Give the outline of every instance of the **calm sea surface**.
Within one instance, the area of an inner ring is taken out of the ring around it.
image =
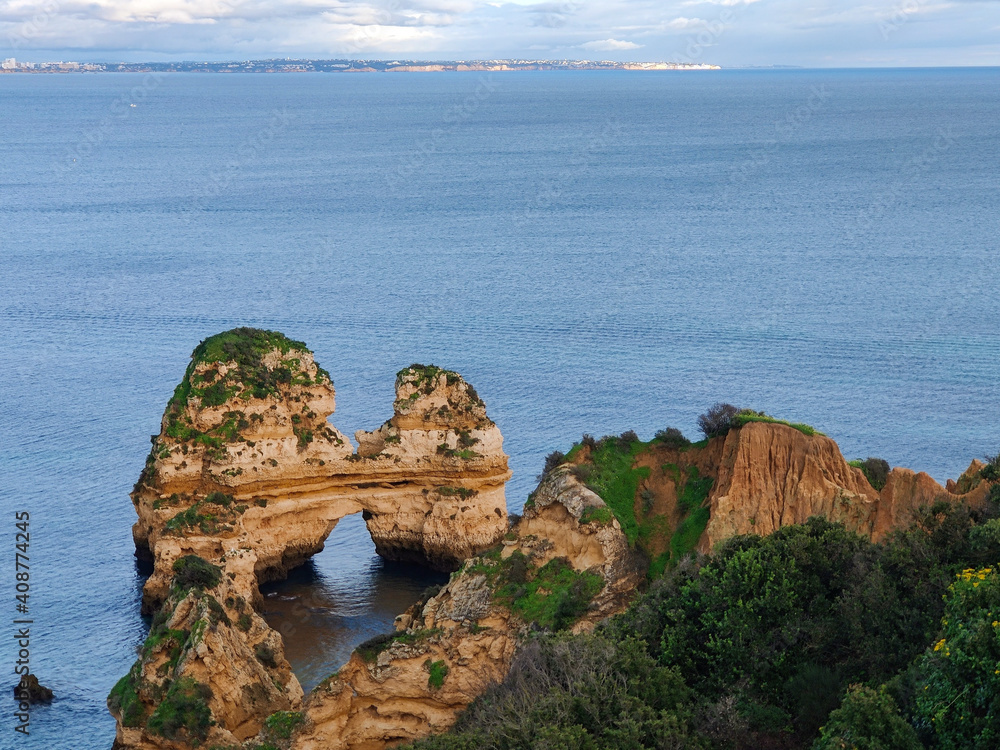
[[[148,625],[138,616],[141,575],[133,562],[129,497],[165,405],[195,343],[237,324],[274,328],[309,343],[339,390],[335,424],[350,435],[390,416],[395,371],[417,360],[460,370],[476,386],[504,433],[514,475],[507,489],[510,510],[518,511],[548,451],[566,447],[584,431],[599,435],[635,428],[644,438],[670,424],[694,435],[696,415],[721,399],[814,425],[839,441],[849,458],[876,455],[945,480],[1000,445],[1000,70],[380,75],[0,76],[0,489],[3,573],[0,622],[13,620],[13,511],[31,511],[32,666],[59,699],[34,713],[27,741],[12,732],[13,640],[0,632],[4,701],[0,748],[107,750],[114,734],[103,698],[131,663]],[[381,630],[436,577],[412,568],[381,563],[358,517],[336,528],[325,551],[287,582],[266,587],[267,618],[294,628],[287,652],[307,688],[334,669],[358,642]]]

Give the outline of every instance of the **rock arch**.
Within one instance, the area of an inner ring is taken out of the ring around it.
[[[139,518],[132,530],[138,555],[151,558],[155,569],[144,589],[143,609],[151,613],[168,595],[173,562],[188,553],[220,563],[238,591],[250,601],[258,601],[257,583],[278,579],[320,550],[340,518],[361,512],[381,557],[420,562],[448,571],[475,553],[496,543],[508,528],[504,486],[510,475],[501,435],[475,390],[459,374],[432,366],[413,365],[397,373],[392,417],[376,430],[356,432],[357,448],[326,419],[336,410],[333,383],[305,345],[274,332],[238,329],[209,338],[196,348],[183,379],[168,404],[145,467],[131,495]]]

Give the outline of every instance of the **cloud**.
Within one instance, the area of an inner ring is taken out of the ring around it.
[[[591,51],[617,51],[638,49],[642,46],[633,42],[613,39],[609,39],[592,41],[578,45],[584,49]]]
[[[612,59],[676,60],[697,48],[699,62],[733,65],[797,64],[807,66],[978,64],[1000,65],[1000,3],[995,0],[812,0],[808,5],[796,0],[395,0],[0,0],[0,56],[31,60],[240,59],[274,57],[370,57],[456,59],[547,56],[560,59],[597,51]],[[879,30],[887,18],[902,20],[888,39]]]

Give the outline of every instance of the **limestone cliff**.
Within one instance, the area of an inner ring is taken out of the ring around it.
[[[144,610],[168,621],[167,630],[188,632],[173,638],[170,658],[162,660],[157,649],[146,649],[123,688],[133,712],[126,717],[118,700],[119,747],[170,747],[169,735],[148,725],[175,685],[203,685],[216,740],[228,742],[257,734],[268,714],[297,705],[302,691],[284,659],[281,639],[251,611],[260,600],[258,583],[280,577],[321,549],[340,517],[362,512],[380,555],[395,559],[414,559],[442,569],[455,569],[468,557],[497,543],[508,528],[504,484],[510,476],[500,434],[474,389],[455,372],[415,365],[398,373],[393,415],[378,431],[358,434],[359,450],[326,420],[335,408],[333,383],[304,344],[270,331],[238,329],[211,337],[199,345],[166,410],[147,463],[131,495],[139,518],[133,529],[137,553],[153,560],[153,571],[144,588]],[[178,597],[175,566],[185,559],[199,559],[220,569],[222,581],[197,595],[197,603]],[[204,608],[219,605],[222,611],[205,626]],[[257,650],[263,644],[264,652],[270,673],[261,672]]]
[[[383,747],[448,729],[463,709],[491,685],[502,680],[519,643],[534,624],[550,627],[592,628],[596,622],[623,609],[643,577],[643,568],[602,499],[581,484],[565,466],[545,477],[519,524],[505,538],[502,547],[469,561],[434,597],[413,607],[397,619],[397,634],[362,645],[342,669],[308,696],[304,705],[305,721],[289,745],[297,750],[358,750]]]

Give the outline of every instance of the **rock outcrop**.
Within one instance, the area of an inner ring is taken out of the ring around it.
[[[327,421],[335,406],[333,383],[305,345],[268,330],[238,329],[211,337],[199,345],[168,406],[145,467],[131,495],[139,518],[133,529],[137,553],[152,560],[154,569],[144,588],[143,610],[154,614],[167,637],[154,628],[140,658],[110,705],[119,722],[118,747],[169,747],[173,730],[149,726],[178,684],[194,690],[188,702],[205,704],[213,723],[210,741],[223,744],[255,735],[268,714],[297,705],[302,691],[283,657],[282,641],[252,610],[260,601],[258,583],[277,578],[319,551],[340,518],[362,512],[379,554],[391,559],[416,560],[441,569],[456,569],[466,558],[497,543],[508,528],[504,486],[510,475],[500,433],[474,389],[455,372],[415,365],[398,373],[393,415],[378,431],[357,433],[359,449]],[[195,558],[220,569],[220,583],[178,591],[176,565]],[[189,731],[176,729],[182,747]]]
[[[769,534],[783,526],[802,523],[812,516],[823,516],[877,541],[896,528],[904,527],[913,521],[913,512],[938,502],[961,503],[976,507],[986,498],[986,487],[982,484],[964,494],[957,494],[941,486],[928,475],[894,467],[880,492],[872,486],[861,469],[849,465],[833,440],[819,434],[809,435],[784,424],[752,422],[729,432],[724,441],[717,479],[710,497],[710,520],[698,547],[703,551],[710,551],[717,542],[737,534]]]
[[[305,721],[290,745],[297,750],[357,750],[383,747],[446,730],[473,700],[505,676],[516,649],[537,618],[544,625],[570,626],[575,630],[590,629],[600,620],[623,609],[644,575],[644,567],[604,502],[563,467],[545,477],[519,523],[506,537],[501,548],[471,560],[435,596],[412,607],[397,619],[396,635],[362,645],[339,672],[317,688],[304,702]]]
[[[38,678],[34,675],[29,673],[23,676],[17,685],[14,686],[14,696],[17,701],[26,702],[29,704],[44,703],[50,703],[54,698],[54,694],[52,690],[40,684]]]
[[[975,461],[960,479],[943,488],[925,474],[894,468],[877,491],[861,468],[848,464],[833,441],[805,427],[754,420],[693,446],[677,433],[644,445],[632,434],[577,445],[562,464],[546,473],[515,526],[509,530],[503,486],[510,475],[500,433],[474,389],[455,372],[415,365],[398,373],[393,414],[380,428],[355,433],[358,449],[326,420],[335,407],[333,384],[304,345],[272,332],[238,329],[203,341],[169,404],[144,471],[132,494],[138,517],[134,530],[137,551],[155,565],[144,591],[144,609],[157,615],[139,658],[108,699],[119,726],[115,746],[120,750],[280,747],[284,750],[377,750],[447,729],[470,703],[505,676],[519,644],[536,628],[586,630],[626,608],[643,580],[696,549],[705,552],[733,534],[765,534],[821,514],[875,540],[912,521],[916,511],[943,502],[979,506],[990,492]],[[449,583],[396,618],[396,631],[361,644],[345,666],[305,697],[283,654],[282,640],[256,613],[260,582],[279,577],[320,550],[340,517],[361,512],[380,555],[454,570]]]

